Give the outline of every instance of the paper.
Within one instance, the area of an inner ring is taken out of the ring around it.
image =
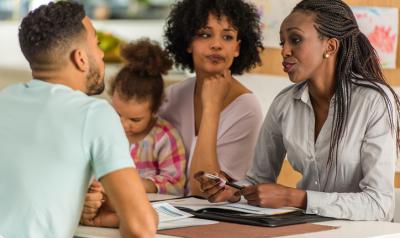
[[[398,33],[398,23],[399,17],[397,8],[377,7],[352,7],[352,10],[356,18],[359,25],[360,31],[364,33],[368,38],[371,43],[377,52],[381,64],[383,68],[392,69],[396,68],[396,64]]]
[[[242,196],[242,199],[237,203],[221,202],[223,203],[211,203],[204,199],[200,199],[192,197],[187,197],[189,198],[170,200],[168,201],[172,206],[189,208],[196,211],[201,209],[208,208],[217,208],[230,210],[253,214],[274,215],[293,212],[297,211],[300,209],[290,207],[286,208],[275,209],[269,208],[264,208],[248,205],[246,200]]]
[[[155,209],[158,214],[159,218],[159,222],[162,223],[164,222],[176,220],[188,218],[194,216],[190,214],[182,211],[165,202],[159,202],[157,203],[152,203],[153,208]]]
[[[193,215],[180,210],[174,207],[170,204],[166,202],[156,202],[151,204],[158,214],[159,218],[158,230],[169,229],[183,227],[214,224],[219,223],[216,221],[206,220],[194,218],[191,218]]]
[[[186,218],[184,219],[176,220],[163,222],[159,223],[158,230],[170,229],[175,228],[186,227],[195,226],[206,225],[215,224],[219,222],[217,221],[209,220],[193,218]]]

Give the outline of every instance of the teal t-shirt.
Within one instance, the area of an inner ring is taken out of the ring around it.
[[[64,85],[52,84],[37,80],[32,80],[27,83],[15,85],[7,88],[0,92],[0,212],[1,216],[0,229],[0,235],[7,238],[34,237],[72,237],[78,224],[86,191],[93,173],[98,178],[118,169],[134,166],[129,153],[129,146],[118,116],[112,107],[104,100],[89,97],[80,91],[75,91]]]

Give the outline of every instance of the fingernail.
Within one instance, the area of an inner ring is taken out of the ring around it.
[[[226,181],[222,180],[221,181],[218,185],[219,185],[219,187],[223,188],[221,187],[225,187]]]

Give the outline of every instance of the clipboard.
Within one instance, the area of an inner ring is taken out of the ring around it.
[[[300,210],[295,212],[283,214],[276,215],[272,215],[254,214],[232,211],[224,209],[214,208],[208,208],[202,209],[195,211],[191,209],[183,207],[176,207],[193,215],[198,218],[213,220],[249,225],[267,227],[277,227],[298,224],[320,222],[324,221],[335,220],[334,218],[329,217],[325,217],[313,214],[307,214]]]

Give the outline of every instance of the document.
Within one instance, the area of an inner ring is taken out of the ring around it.
[[[158,230],[169,229],[183,227],[203,225],[206,225],[218,223],[217,221],[207,220],[202,219],[192,218],[193,215],[180,210],[174,207],[170,204],[166,202],[156,202],[152,204],[153,208],[155,209],[159,217],[159,221]]]
[[[185,197],[176,199],[168,200],[169,203],[177,208],[192,214],[197,218],[235,223],[258,226],[273,227],[312,222],[318,222],[334,219],[327,217],[323,217],[313,214],[307,214],[302,210],[297,208],[287,207],[277,209],[256,207],[256,206],[248,205],[246,200],[243,197],[238,203],[230,203],[226,202],[220,203],[211,203],[204,199],[193,197]]]
[[[155,209],[158,214],[160,223],[169,221],[183,219],[188,218],[193,216],[193,215],[180,210],[174,207],[168,203],[166,202],[160,202],[158,203],[152,203],[153,208]]]
[[[159,223],[158,228],[157,230],[161,230],[177,228],[195,226],[207,225],[219,223],[218,221],[202,219],[194,218],[184,218],[186,219],[177,220],[162,222]]]
[[[236,203],[223,202],[219,203],[211,203],[206,200],[193,197],[188,197],[186,198],[181,198],[177,199],[169,200],[168,201],[171,205],[177,207],[181,207],[190,209],[194,211],[198,211],[204,209],[215,208],[228,210],[240,212],[245,213],[265,215],[274,215],[290,213],[295,212],[301,209],[291,207],[279,208],[280,209],[264,208],[258,207],[256,206],[248,205],[246,200],[242,197],[240,201]]]

